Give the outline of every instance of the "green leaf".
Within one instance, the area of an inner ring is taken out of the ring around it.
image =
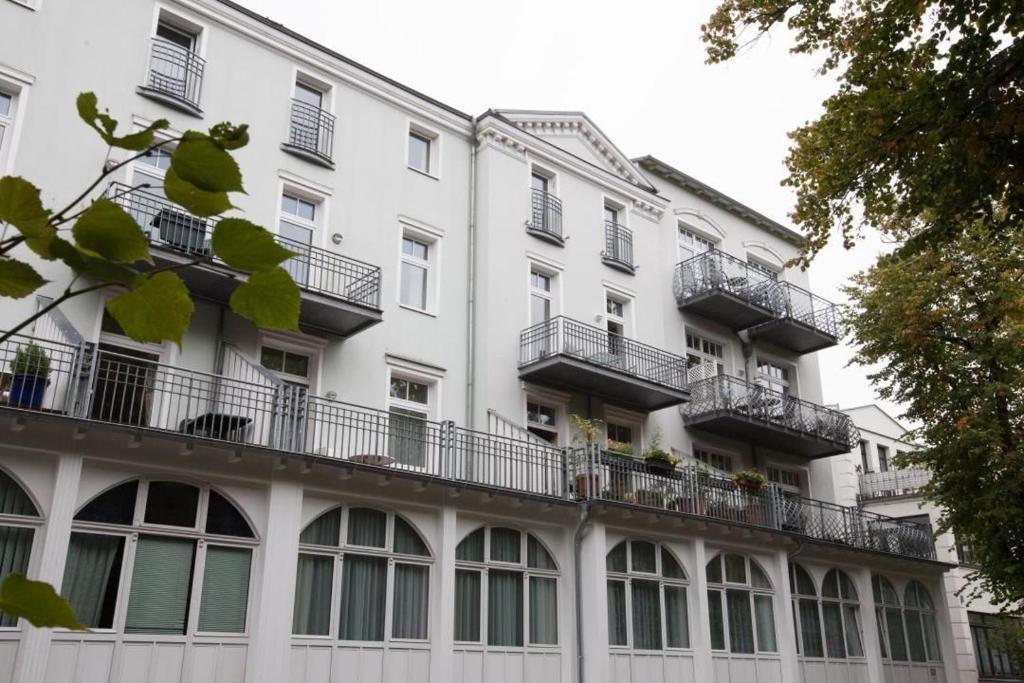
[[[183,207],[192,214],[199,217],[206,217],[219,214],[233,207],[226,192],[209,192],[196,187],[192,183],[185,181],[178,177],[173,167],[167,169],[164,179],[164,190],[167,198]]]
[[[59,259],[77,274],[85,276],[98,282],[116,283],[129,287],[135,287],[142,276],[138,271],[126,265],[115,263],[101,257],[96,256],[81,249],[63,238],[55,237],[52,244],[52,251],[55,257]]]
[[[243,192],[241,173],[237,164],[230,154],[213,141],[210,137],[190,131],[172,153],[171,167],[179,178],[206,192]]]
[[[107,305],[107,309],[129,337],[139,342],[161,342],[167,340],[173,341],[180,346],[183,337],[188,327],[194,307],[185,284],[178,275],[167,270],[142,279],[140,284],[112,299]]]
[[[234,312],[248,319],[260,327],[271,329],[298,330],[300,295],[298,286],[287,272],[281,266],[273,269],[255,272],[232,293],[229,303]]]
[[[73,229],[72,233],[79,247],[116,263],[131,263],[142,260],[152,264],[147,237],[132,217],[118,205],[107,199],[98,199],[92,203],[78,219]]]
[[[22,298],[30,294],[47,282],[31,265],[16,260],[2,259],[0,263],[0,296],[14,298]]]
[[[152,123],[143,130],[120,137],[113,135],[119,123],[106,113],[98,110],[97,96],[93,93],[88,92],[79,94],[76,103],[79,115],[89,126],[96,130],[108,145],[133,151],[142,151],[153,145],[155,137],[155,132],[169,127],[169,122],[165,119],[160,119]]]
[[[58,627],[84,631],[88,629],[78,622],[71,607],[65,599],[58,595],[50,584],[43,582],[30,580],[19,573],[10,573],[0,585],[0,609],[9,616],[24,618],[36,627]]]
[[[296,254],[277,244],[272,234],[263,228],[243,219],[229,218],[220,221],[214,230],[212,240],[212,247],[215,254],[233,268],[249,272],[263,271],[274,267]]]
[[[222,122],[214,126],[209,130],[209,134],[214,143],[223,149],[228,150],[232,150],[240,148],[248,144],[249,140],[248,128],[248,124],[243,124],[235,126],[227,122]]]

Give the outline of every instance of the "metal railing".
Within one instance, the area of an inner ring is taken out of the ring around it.
[[[778,317],[791,319],[833,337],[841,337],[841,332],[837,305],[800,287],[788,282],[780,281],[770,292],[770,306]]]
[[[819,437],[851,449],[859,442],[859,431],[849,416],[845,413],[781,393],[760,385],[725,375],[718,375],[690,384],[690,401],[679,408],[685,418],[695,418],[709,413],[721,411],[743,415],[767,424]]]
[[[205,61],[195,53],[179,45],[156,36],[152,41],[147,88],[180,101],[198,110]]]
[[[550,236],[560,242],[564,240],[562,229],[562,202],[555,196],[540,189],[531,189],[531,220],[529,226],[530,230]]]
[[[929,483],[932,474],[926,469],[906,469],[904,470],[891,470],[884,472],[868,472],[859,474],[859,498],[863,500],[908,495],[912,495]]]
[[[165,365],[140,355],[17,336],[0,345],[0,404],[22,410],[59,413],[83,419],[188,435],[241,446],[257,446],[304,455],[342,460],[388,473],[398,470],[459,484],[555,499],[594,499],[757,526],[853,547],[928,559],[935,557],[930,527],[819,501],[792,496],[769,484],[756,493],[743,490],[728,479],[687,467],[666,471],[633,458],[592,448],[560,448],[532,439],[476,431],[397,410],[384,411],[310,395],[306,387],[285,382],[225,344],[221,363],[223,375]],[[32,342],[46,351],[46,373],[39,372],[44,362],[15,364],[19,348],[24,358]]]
[[[521,333],[519,363],[521,367],[553,355],[570,356],[604,368],[680,390],[686,389],[686,361],[683,357],[602,329],[563,316],[559,316],[528,327]]]
[[[889,518],[852,507],[846,507],[785,493],[779,487],[769,484],[756,491],[744,489],[728,478],[691,466],[668,470],[656,469],[640,460],[591,447],[570,449],[570,490],[577,499],[603,500],[788,532],[818,540],[862,549],[935,560],[935,548],[930,525]]]
[[[674,276],[673,288],[678,304],[682,305],[687,300],[692,297],[717,291],[725,292],[764,308],[770,308],[770,293],[777,283],[777,279],[766,271],[717,249],[713,249],[697,255],[677,264]]]
[[[301,288],[372,308],[380,308],[381,271],[379,267],[275,234],[274,239],[297,255],[282,264]],[[133,188],[120,183],[111,183],[106,196],[126,210],[148,235],[152,242],[192,256],[213,256],[209,243],[218,218],[197,218],[156,192]]]
[[[288,144],[292,146],[315,155],[329,162],[332,160],[335,117],[323,109],[297,99],[292,99]]]
[[[612,221],[605,221],[605,246],[602,255],[604,259],[624,266],[631,270],[635,270],[632,233],[628,228]]]

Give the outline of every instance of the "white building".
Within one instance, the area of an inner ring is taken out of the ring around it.
[[[900,468],[895,457],[921,448],[907,438],[907,429],[878,406],[873,404],[843,410],[853,418],[861,434],[859,446],[848,455],[832,458],[839,503],[846,505],[860,504],[863,509],[896,518],[927,523],[937,529],[941,510],[921,499],[920,488],[930,480],[929,470]],[[958,565],[945,575],[946,602],[954,635],[956,661],[961,681],[1018,681],[1024,679],[1024,673],[988,639],[999,622],[1000,604],[993,604],[987,593],[972,599],[967,588],[973,571],[969,547],[957,542],[955,533],[947,531],[939,535],[936,542],[937,558]]]
[[[303,291],[302,334],[258,331],[225,306],[238,275],[217,262],[194,267],[185,274],[198,306],[182,347],[132,343],[103,312],[104,296],[80,296],[0,350],[5,405],[0,410],[0,573],[19,570],[57,586],[92,630],[81,634],[0,621],[0,681],[459,682],[957,681],[961,671],[943,576],[952,564],[936,553],[928,527],[859,510],[840,485],[831,456],[848,452],[860,439],[849,416],[823,406],[815,351],[838,343],[835,307],[809,292],[805,272],[783,268],[802,243],[798,234],[651,156],[630,160],[581,112],[495,111],[470,117],[224,0],[0,1],[0,168],[36,182],[50,205],[69,201],[92,178],[107,150],[73,112],[76,92],[91,89],[125,126],[167,117],[176,132],[229,120],[251,124],[252,143],[237,153],[248,194],[238,198],[239,210],[303,254],[288,265]],[[167,156],[155,154],[119,169],[102,189],[132,212],[149,235],[159,264],[203,254],[211,225],[166,202],[159,188]],[[33,337],[47,352],[46,385],[12,363]],[[756,465],[771,484],[751,494],[724,476]],[[588,447],[569,425],[573,415],[601,419],[601,435]],[[878,624],[899,624],[911,657],[896,659]],[[39,300],[4,301],[5,322],[31,315]],[[47,297],[65,286],[69,274],[44,262]],[[643,459],[660,448],[682,458],[674,470]]]

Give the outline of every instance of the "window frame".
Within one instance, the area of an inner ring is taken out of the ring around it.
[[[436,180],[440,180],[442,163],[442,133],[437,129],[419,122],[409,118],[407,128],[404,149],[405,157],[403,162],[408,169],[426,177]],[[411,152],[411,142],[414,137],[427,143],[426,168],[419,168],[412,165]]]
[[[712,447],[707,447],[699,443],[695,442],[691,444],[691,456],[694,462],[719,472],[732,473],[736,471],[735,467],[738,457],[735,453],[727,452],[721,449]],[[721,464],[727,465],[727,468],[720,467],[714,463],[717,458]]]
[[[405,221],[400,221],[397,255],[397,273],[396,302],[400,308],[410,311],[434,317],[440,316],[440,302],[442,298],[439,293],[441,285],[442,234]],[[402,284],[404,267],[407,263],[412,266],[426,269],[424,300],[425,307],[421,308],[402,301]],[[427,249],[427,259],[423,260],[404,253],[404,243],[406,239],[425,245]]]
[[[705,581],[709,604],[711,600],[710,592],[717,592],[722,610],[722,621],[724,650],[709,648],[711,652],[725,654],[729,656],[754,657],[768,656],[773,657],[781,657],[779,638],[779,620],[776,607],[776,589],[773,584],[770,588],[754,587],[752,580],[751,564],[755,564],[771,585],[771,577],[760,562],[748,555],[726,550],[716,553],[702,570],[706,574],[708,565],[715,561],[719,561],[722,575],[720,582]],[[754,646],[754,652],[741,652],[733,651],[732,647],[727,596],[729,590],[738,591],[747,591],[750,613],[751,634]],[[757,628],[756,596],[768,596],[772,607],[772,626],[775,643],[775,651],[762,650]],[[740,583],[729,581],[724,561],[727,554],[743,558],[746,582]],[[708,619],[708,629],[712,628],[711,620]]]
[[[687,222],[681,220],[677,221],[676,244],[678,260],[682,262],[707,252],[719,249],[720,240],[716,239],[697,229]]]
[[[859,628],[862,622],[860,608],[859,593],[852,598],[842,597],[842,576],[846,576],[856,592],[856,586],[846,572],[833,566],[827,570],[820,585],[813,574],[807,567],[791,561],[788,565],[789,579],[791,583],[791,602],[793,611],[795,631],[794,635],[798,658],[802,660],[842,662],[850,660],[859,661],[866,660],[867,654],[864,644],[864,635],[862,626],[858,633],[862,655],[850,655],[846,607],[855,607]],[[806,646],[803,642],[803,622],[799,607],[800,601],[815,601],[822,651],[822,656],[810,656],[806,654]],[[829,655],[828,629],[826,625],[824,604],[837,605],[839,612],[839,625],[844,654],[843,658]],[[796,567],[800,567],[807,575],[813,584],[815,594],[799,593],[794,573]],[[824,582],[832,573],[836,571],[837,597],[825,596]]]
[[[606,554],[605,574],[606,584],[613,582],[620,582],[624,585],[626,628],[626,644],[606,644],[610,649],[640,654],[693,652],[693,602],[690,589],[692,584],[684,563],[673,549],[663,542],[644,537],[627,537],[614,544]],[[634,580],[658,584],[661,649],[636,649],[635,644],[635,635],[633,627],[632,586]],[[686,620],[688,645],[684,647],[668,645],[668,627],[666,597],[666,588],[681,588],[686,596]],[[654,544],[655,566],[654,573],[633,569],[632,554],[634,542]],[[607,568],[607,556],[624,544],[626,549],[626,571],[612,570]],[[676,562],[685,575],[681,578],[664,576],[663,552],[667,552]]]
[[[687,326],[684,332],[684,351],[687,361],[687,371],[694,367],[698,367],[705,364],[714,364],[716,368],[716,376],[728,375],[729,371],[729,366],[727,362],[731,357],[729,343],[717,339]],[[706,350],[706,346],[719,348],[722,355],[718,356]],[[691,358],[698,360],[694,365],[690,365]],[[690,344],[697,344],[697,349]]]
[[[7,513],[0,513],[0,529],[5,528],[32,529],[32,535],[28,556],[25,563],[26,569],[24,573],[28,576],[34,575],[38,561],[38,547],[42,542],[42,530],[47,521],[43,509],[23,481],[8,468],[0,465],[0,475],[6,475],[14,485],[18,487],[35,509],[36,515],[22,515]],[[15,633],[20,632],[23,619],[17,618],[13,626],[6,626],[0,625],[0,633]]]

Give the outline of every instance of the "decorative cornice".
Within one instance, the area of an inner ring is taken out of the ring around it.
[[[643,216],[651,219],[659,223],[664,214],[663,210],[653,204],[636,199],[632,200],[633,210]]]
[[[477,137],[478,144],[490,144],[514,152],[515,154],[525,156],[527,148],[522,142],[501,132],[493,128],[487,128],[478,132]]]
[[[527,120],[512,118],[512,123],[521,129],[539,137],[546,137],[562,135],[574,135],[583,139],[595,154],[604,161],[613,172],[632,183],[644,186],[649,185],[634,169],[628,159],[623,164],[623,158],[606,144],[604,136],[597,132],[582,118],[560,119],[539,119]]]

